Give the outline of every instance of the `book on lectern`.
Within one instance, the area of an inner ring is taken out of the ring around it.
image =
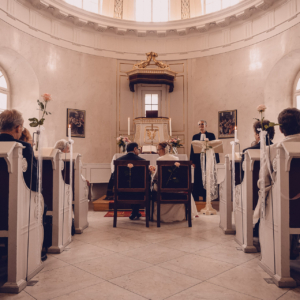
[[[143,146],[142,147],[142,153],[145,154],[155,154],[157,153],[157,149],[156,146],[152,145],[145,145]]]

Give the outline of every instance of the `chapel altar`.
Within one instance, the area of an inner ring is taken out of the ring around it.
[[[134,137],[134,141],[140,145],[138,146],[152,145],[156,146],[160,143],[166,141],[170,139],[170,119],[166,117],[151,118],[143,117],[139,117],[134,119],[135,130]]]

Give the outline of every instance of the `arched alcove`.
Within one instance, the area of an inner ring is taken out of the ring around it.
[[[293,90],[295,78],[300,69],[300,48],[287,54],[278,61],[271,70],[269,74],[265,83],[264,92],[264,98],[265,104],[267,108],[266,113],[266,118],[273,122],[277,121],[278,114],[284,109],[288,107],[293,107]],[[279,134],[279,131],[276,127],[276,132],[274,140],[275,142],[279,142],[283,138],[282,134]]]
[[[39,87],[39,83],[36,75],[33,69],[29,63],[25,58],[15,51],[11,49],[3,46],[0,50],[0,63],[1,67],[5,70],[7,76],[10,84],[10,108],[16,109],[22,112],[24,120],[24,125],[26,128],[30,128],[29,125],[28,118],[33,117],[38,117],[37,103],[36,100],[40,97]]]

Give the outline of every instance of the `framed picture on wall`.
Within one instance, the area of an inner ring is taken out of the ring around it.
[[[218,114],[218,137],[219,139],[230,138],[234,138],[234,130],[237,125],[237,110],[229,110],[225,111],[219,111]]]
[[[71,109],[68,108],[67,111],[67,122],[66,134],[68,137],[68,126],[71,125],[71,137],[76,137],[85,138],[85,130],[86,116],[86,112],[85,110]]]

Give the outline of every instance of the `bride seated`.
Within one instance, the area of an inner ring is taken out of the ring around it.
[[[161,204],[160,213],[160,218],[161,222],[170,222],[181,221],[186,220],[186,213],[184,204]],[[169,153],[171,148],[169,144],[164,142],[158,144],[157,149],[157,153],[159,154],[159,158],[156,160],[168,161],[173,160],[178,162],[179,158]],[[158,175],[156,167],[150,166],[150,170],[152,171],[152,186],[153,184],[152,197],[155,199],[156,196]],[[197,209],[193,198],[191,194],[192,218],[198,216]],[[156,222],[157,218],[157,206],[155,202],[154,204],[153,218]]]

